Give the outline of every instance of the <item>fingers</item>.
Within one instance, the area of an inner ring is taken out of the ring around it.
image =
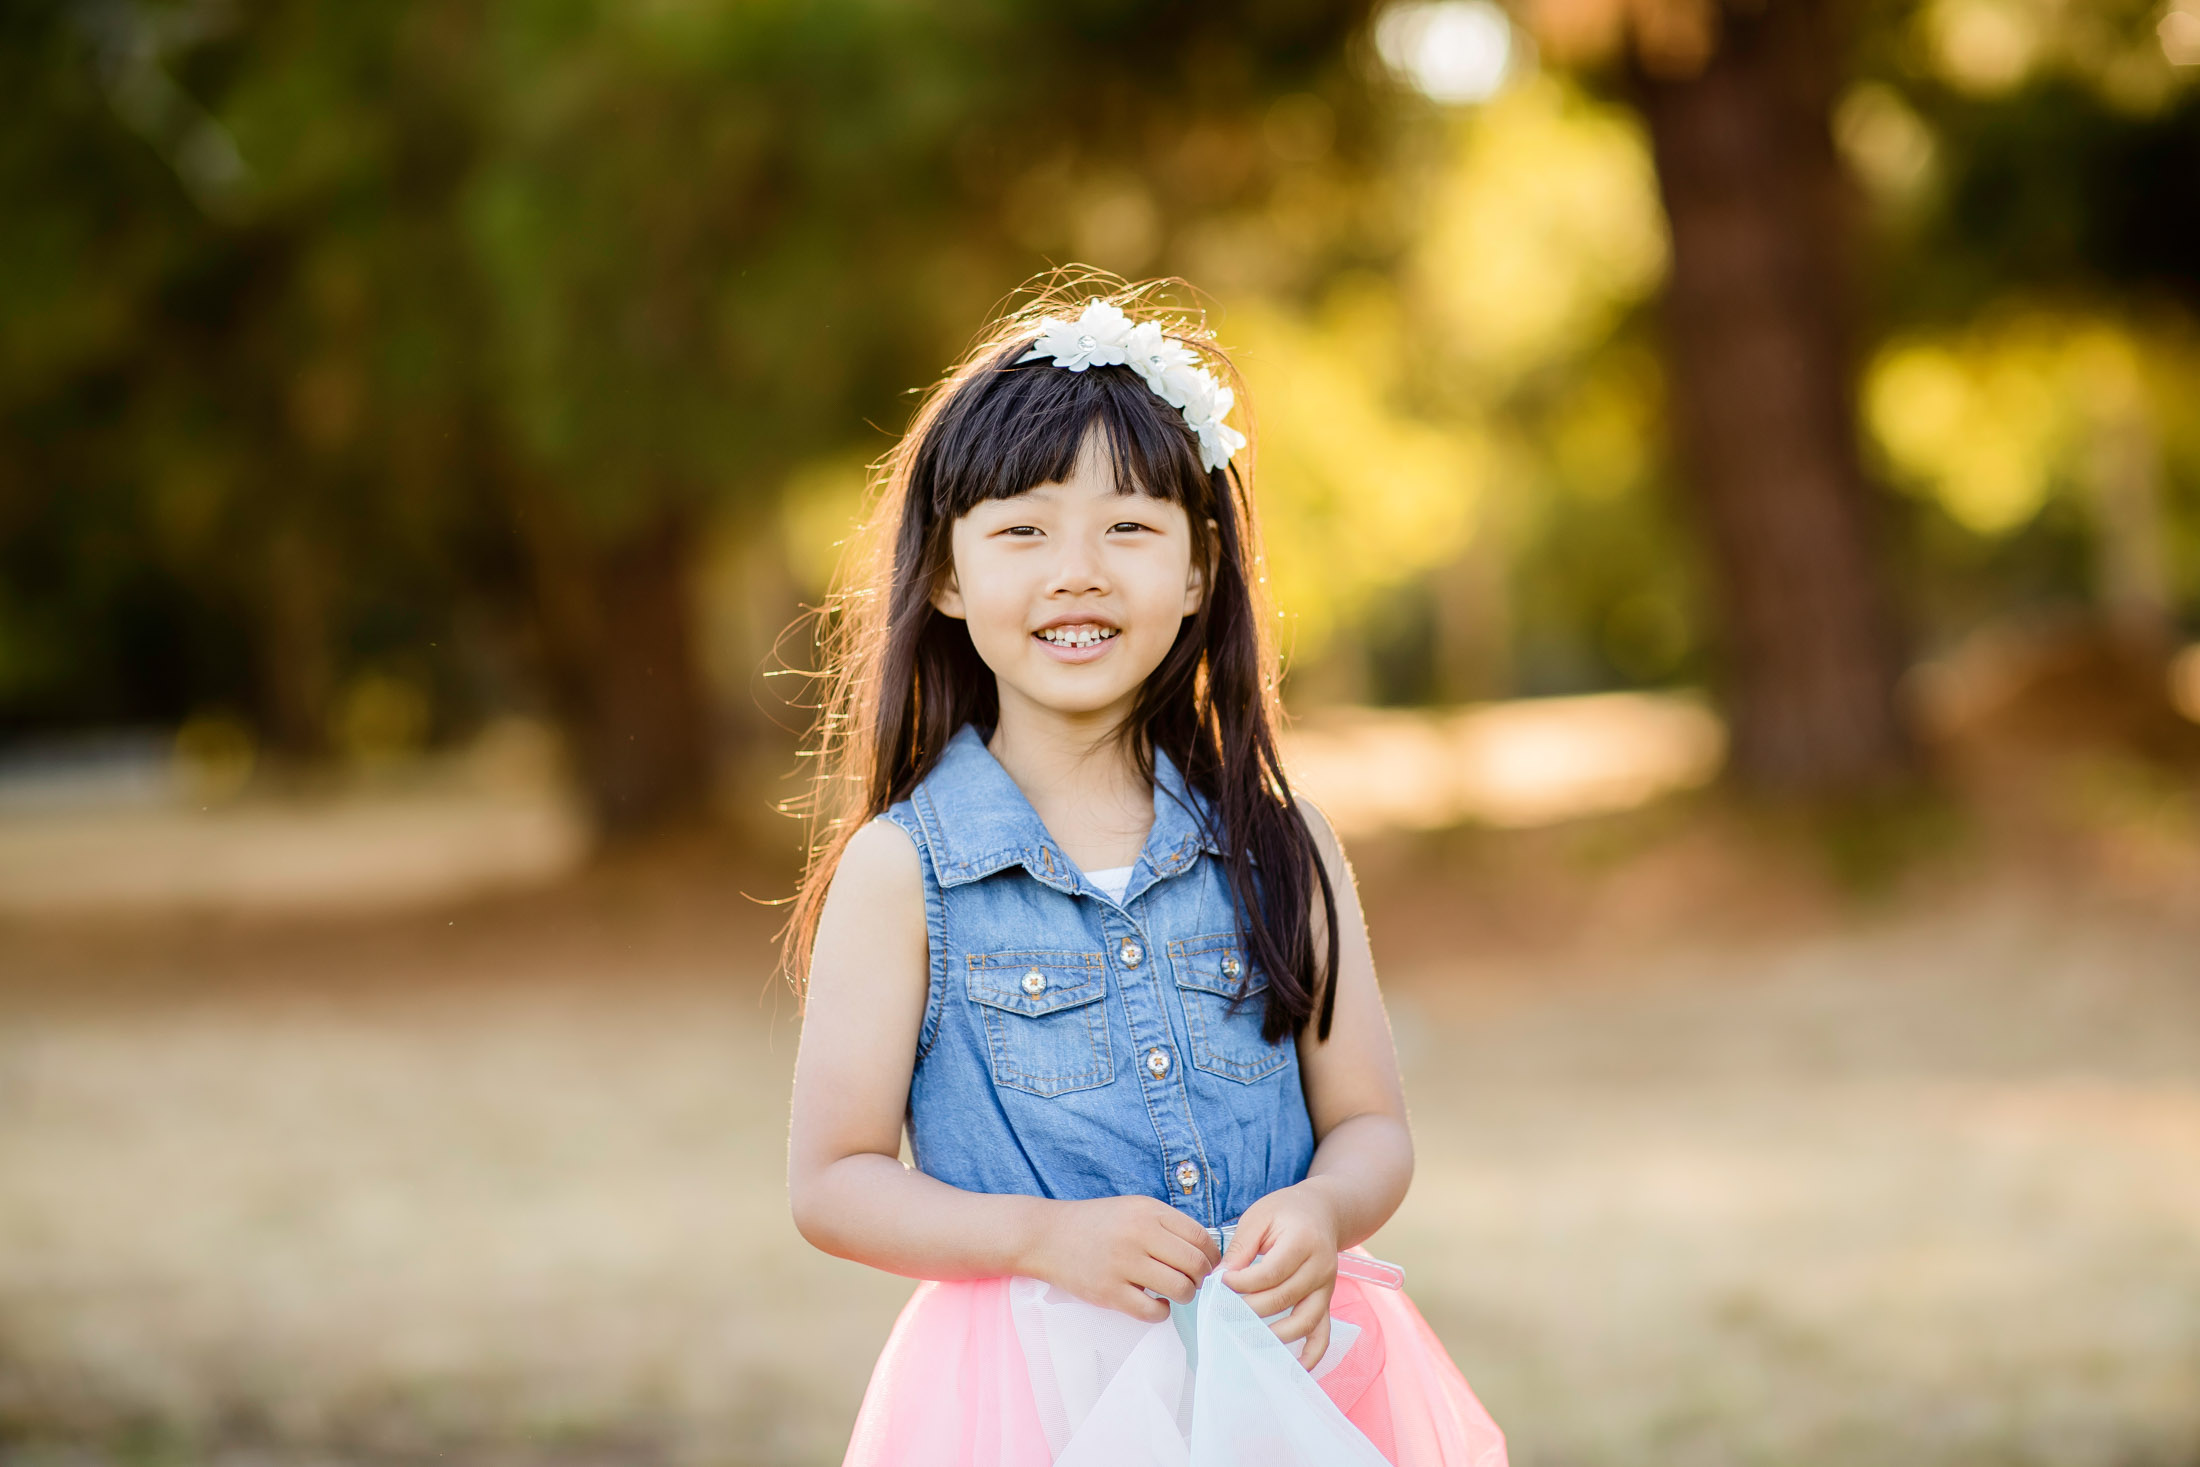
[[[1167,1300],[1158,1300],[1150,1297],[1135,1287],[1125,1287],[1108,1302],[1110,1307],[1147,1323],[1158,1323],[1167,1319],[1170,1313],[1170,1306]]]
[[[1299,1357],[1304,1368],[1311,1371],[1317,1367],[1328,1351],[1331,1335],[1331,1316],[1325,1307],[1316,1326],[1299,1348]]]
[[[1200,1249],[1172,1231],[1156,1238],[1148,1250],[1151,1261],[1185,1278],[1193,1290],[1213,1267],[1212,1249]],[[1179,1302],[1189,1302],[1187,1297]]]
[[[1236,1291],[1247,1296],[1249,1302],[1254,1302],[1253,1296],[1270,1292],[1286,1284],[1309,1260],[1304,1248],[1278,1245],[1254,1260],[1249,1259],[1240,1267],[1230,1267],[1224,1280]],[[1281,1302],[1264,1310],[1255,1302],[1256,1313],[1269,1313],[1285,1305]],[[1232,1252],[1237,1252],[1234,1238]],[[1294,1294],[1291,1303],[1299,1296]]]
[[[1202,1277],[1220,1262],[1220,1255],[1211,1236],[1206,1229],[1184,1214],[1160,1203],[1163,1225],[1172,1238],[1184,1242],[1197,1252],[1200,1261],[1199,1270],[1195,1277]]]
[[[1245,1302],[1263,1319],[1280,1312],[1298,1308],[1304,1300],[1319,1293],[1325,1299],[1334,1286],[1334,1272],[1323,1271],[1314,1260],[1303,1260],[1300,1266],[1271,1287],[1250,1291],[1245,1294]],[[1226,1275],[1226,1281],[1237,1287],[1240,1275]],[[1269,1260],[1264,1257],[1260,1266],[1265,1268]]]
[[[1268,1213],[1257,1203],[1242,1216],[1231,1239],[1229,1248],[1220,1261],[1220,1266],[1233,1274],[1241,1271],[1251,1264],[1256,1256],[1264,1251],[1269,1229]]]
[[[1158,1224],[1140,1241],[1144,1255],[1131,1282],[1161,1293],[1180,1303],[1190,1303],[1200,1282],[1217,1263],[1217,1252],[1207,1231],[1187,1216],[1157,1201],[1151,1204],[1153,1220]]]
[[[1286,1343],[1309,1339],[1319,1328],[1325,1349],[1328,1331],[1329,1305],[1333,1291],[1332,1287],[1321,1287],[1307,1294],[1285,1319],[1276,1321],[1271,1328],[1276,1337]],[[1316,1354],[1302,1357],[1309,1366],[1318,1362],[1320,1356]]]
[[[1159,1260],[1148,1257],[1131,1271],[1129,1282],[1135,1287],[1152,1290],[1180,1304],[1189,1304],[1196,1297],[1198,1282],[1196,1278]]]

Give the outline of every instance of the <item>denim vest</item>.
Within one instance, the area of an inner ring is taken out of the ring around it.
[[[929,989],[906,1116],[918,1169],[963,1190],[1077,1199],[1143,1194],[1164,1200],[1206,1228],[1230,1225],[1259,1197],[1305,1178],[1314,1146],[1293,1039],[1270,1045],[1260,1034],[1267,982],[1240,940],[1236,905],[1199,797],[1164,753],[1155,751],[1155,821],[1120,903],[1093,885],[1062,851],[973,725],[963,726],[909,798],[884,813],[920,847],[929,943]]]

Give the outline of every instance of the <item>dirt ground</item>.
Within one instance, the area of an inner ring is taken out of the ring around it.
[[[1844,884],[1842,854],[1695,807],[1550,831],[1382,837],[1355,846],[1414,1107],[1421,1165],[1410,1201],[1377,1240],[1530,1467],[1862,1463],[2179,1467],[2200,1465],[2200,898],[2189,832],[2147,816],[2087,842],[1957,834],[1898,881]],[[785,886],[719,850],[683,848],[624,859],[548,890],[401,918],[307,921],[12,922],[0,930],[0,1458],[19,1463],[833,1464],[873,1357],[909,1285],[809,1251],[787,1221],[781,1172],[795,1006],[770,975],[770,914],[741,896]]]

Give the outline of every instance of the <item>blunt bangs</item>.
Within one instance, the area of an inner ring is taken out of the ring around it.
[[[936,523],[951,523],[982,502],[1013,497],[1041,484],[1064,481],[1072,474],[1090,431],[1097,425],[1104,433],[1120,494],[1138,493],[1194,507],[1211,495],[1209,476],[1199,463],[1197,440],[1179,412],[1153,393],[1136,373],[1123,366],[1092,367],[1078,373],[1043,361],[1015,364],[1027,344],[1019,342],[997,357],[989,369],[970,379],[946,406],[913,467]]]

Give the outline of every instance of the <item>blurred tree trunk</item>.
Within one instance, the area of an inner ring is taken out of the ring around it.
[[[1735,777],[1749,786],[1806,793],[1839,793],[1897,776],[1911,764],[1911,744],[1895,698],[1902,652],[1874,544],[1873,492],[1860,467],[1853,391],[1852,202],[1830,129],[1845,45],[1843,0],[1777,0],[1745,10],[1724,7],[1709,55],[1683,72],[1635,63],[1631,93],[1648,126],[1675,252],[1665,308],[1674,423],[1693,510],[1705,535],[1722,614]]]
[[[276,530],[266,543],[258,647],[261,732],[273,752],[301,762],[324,758],[330,751],[330,718],[334,677],[330,644],[329,607],[332,573],[328,556],[300,525],[291,522]]]
[[[679,822],[705,813],[713,766],[708,700],[697,645],[691,578],[694,538],[690,512],[668,504],[616,537],[585,533],[547,493],[520,505],[518,517],[529,557],[549,679],[583,788],[601,832],[615,838]]]

